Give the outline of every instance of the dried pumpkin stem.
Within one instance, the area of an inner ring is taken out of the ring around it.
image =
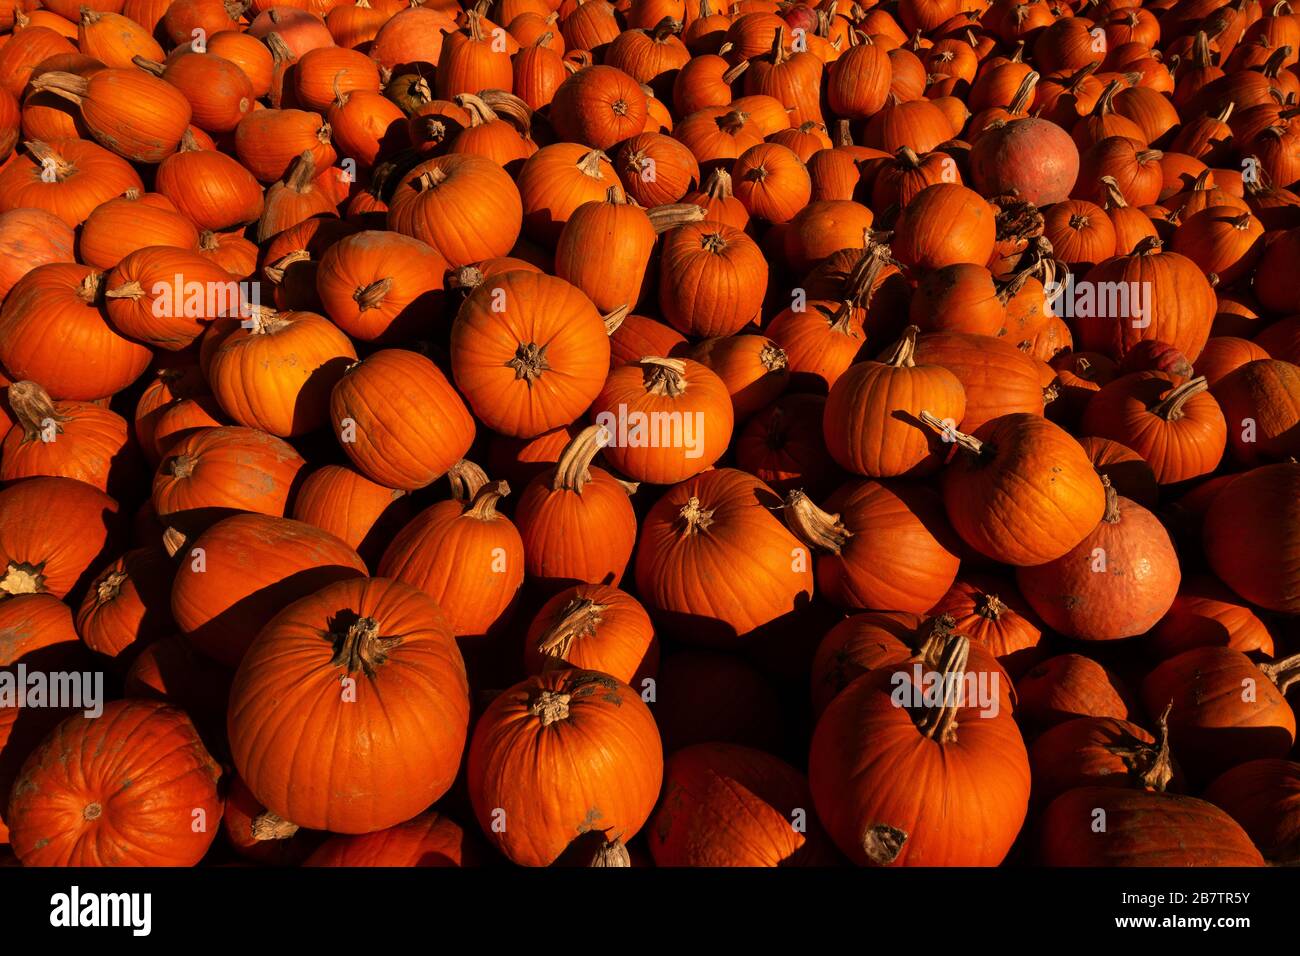
[[[537,642],[537,650],[544,659],[543,671],[552,670],[566,662],[573,643],[581,637],[595,637],[602,620],[602,614],[609,606],[584,597],[571,600],[565,607],[556,621],[542,633]]]
[[[793,490],[787,495],[783,508],[783,517],[790,530],[804,543],[814,549],[839,555],[846,543],[854,535],[841,523],[839,514],[831,514],[816,506],[803,490]]]
[[[609,441],[607,429],[601,425],[592,425],[585,429],[572,439],[561,453],[556,465],[552,486],[553,490],[567,490],[581,493],[584,486],[592,480],[589,469],[595,456]]]
[[[920,420],[939,434],[946,441],[951,441],[967,451],[977,455],[983,454],[985,446],[983,442],[971,435],[956,430],[929,412],[922,409],[919,415]]]
[[[1284,693],[1294,684],[1300,681],[1300,653],[1274,662],[1258,665],[1260,670]]]
[[[297,825],[267,810],[254,817],[250,824],[250,834],[254,840],[260,842],[264,841],[289,839],[295,835],[299,829]]]
[[[502,499],[510,494],[510,488],[508,482],[502,480],[486,482],[476,493],[468,507],[463,512],[463,516],[472,518],[482,521],[492,521],[497,519],[499,515],[496,509],[498,504]]]
[[[556,722],[568,719],[570,715],[569,706],[571,699],[571,694],[543,689],[539,693],[530,706],[530,715],[540,717],[542,727],[547,727]]]
[[[682,533],[688,536],[705,531],[713,522],[713,510],[703,508],[702,503],[698,497],[692,495],[679,511],[679,516],[683,522]]]
[[[392,277],[386,277],[360,287],[355,290],[352,297],[357,304],[360,312],[380,308],[384,300],[392,289],[393,281]]]
[[[10,385],[7,392],[8,401],[17,422],[23,428],[23,442],[28,443],[44,436],[49,425],[53,425],[55,434],[63,432],[62,424],[71,420],[69,416],[61,414],[56,410],[53,400],[41,386],[31,381],[19,381]]]
[[[919,327],[915,325],[909,325],[904,330],[902,336],[884,363],[894,368],[910,368],[915,367],[914,355],[917,336],[919,332]]]
[[[350,624],[344,633],[331,632],[329,636],[336,649],[330,665],[344,668],[348,674],[362,671],[366,677],[374,677],[378,669],[387,661],[389,651],[401,643],[401,637],[379,637],[379,623],[374,618],[360,617]]]
[[[970,639],[963,635],[953,635],[944,648],[937,669],[942,691],[942,702],[940,706],[925,708],[917,723],[922,734],[940,743],[950,743],[956,741],[958,725],[957,719],[960,708],[963,704],[963,683],[970,652]]]
[[[630,309],[629,305],[625,304],[616,308],[602,317],[603,324],[607,335],[612,336],[622,325],[630,313]]]
[[[647,211],[647,215],[657,235],[661,234],[679,226],[704,220],[706,216],[705,208],[694,203],[671,203],[653,207]]]
[[[460,459],[448,471],[447,475],[451,488],[453,500],[470,503],[482,487],[488,483],[488,476],[482,468],[468,459]]]
[[[687,382],[685,378],[686,365],[684,360],[652,356],[644,356],[638,361],[645,371],[644,383],[647,393],[671,398],[675,398],[685,393],[687,389]]]
[[[1208,381],[1205,376],[1199,376],[1181,384],[1170,391],[1151,409],[1152,413],[1167,421],[1175,421],[1181,419],[1184,413],[1183,409],[1187,401],[1196,395],[1208,390]]]

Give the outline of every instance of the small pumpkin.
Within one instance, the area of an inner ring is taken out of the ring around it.
[[[645,610],[635,598],[616,588],[599,584],[580,584],[556,593],[543,605],[529,625],[524,644],[524,666],[531,675],[561,668],[602,671],[633,687],[638,687],[642,678],[655,676],[659,659],[659,646],[651,620]]]

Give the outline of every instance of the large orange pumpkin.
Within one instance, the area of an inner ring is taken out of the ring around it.
[[[233,760],[249,790],[274,813],[300,826],[342,833],[369,833],[407,820],[442,796],[456,777],[469,726],[469,695],[463,662],[441,611],[433,601],[413,587],[382,578],[339,581],[287,606],[268,622],[241,662],[231,692],[228,726]],[[316,759],[303,763],[303,747],[313,750]]]

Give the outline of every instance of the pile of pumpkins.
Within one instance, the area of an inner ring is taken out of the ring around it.
[[[1300,17],[1282,0],[325,0],[0,0],[0,648],[0,861],[24,865],[530,866],[1247,865],[1300,862],[1300,766],[1295,757],[1300,595]]]

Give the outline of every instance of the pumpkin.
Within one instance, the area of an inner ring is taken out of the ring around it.
[[[602,150],[608,149],[645,130],[647,118],[647,98],[638,83],[621,69],[613,65],[587,66],[574,73],[557,88],[549,108],[552,122],[560,139]]]
[[[222,771],[200,741],[193,724],[182,710],[149,700],[110,701],[96,718],[76,714],[62,722],[29,757],[14,785],[9,804],[10,839],[16,854],[28,866],[193,866],[203,857],[216,834],[222,803],[216,787]]]
[[[1205,376],[1208,384],[1212,391],[1223,378],[1250,362],[1271,358],[1270,353],[1258,344],[1247,339],[1224,334],[1213,334],[1199,357],[1196,366],[1196,374]]]
[[[150,353],[144,346],[118,335],[106,321],[96,304],[104,275],[85,266],[69,263],[50,263],[33,269],[14,286],[0,310],[0,362],[12,377],[40,382],[54,399],[90,400],[108,397],[135,381],[148,365]]]
[[[810,598],[814,575],[806,549],[769,511],[781,502],[763,482],[741,472],[724,468],[705,472],[674,486],[653,506],[646,517],[638,543],[635,572],[639,595],[667,626],[696,643],[733,644],[790,614]],[[727,568],[726,576],[703,575],[704,568]]]
[[[713,743],[696,745],[674,752],[664,767],[663,795],[648,829],[649,848],[658,866],[793,866],[827,864],[832,858],[826,837],[815,820],[800,828],[797,823],[801,811],[805,813],[810,801],[807,782],[799,771],[768,753],[733,744]]]
[[[609,367],[609,346],[604,324],[590,300],[579,289],[560,279],[523,271],[507,272],[476,288],[462,305],[451,333],[451,363],[457,385],[480,420],[498,432],[519,437],[531,437],[575,420],[596,398]]]
[[[867,361],[850,367],[831,387],[822,425],[827,449],[839,465],[856,473],[873,477],[923,474],[936,469],[941,458],[937,441],[915,416],[925,408],[955,425],[963,420],[966,409],[965,391],[957,377],[942,366],[918,365],[914,358],[917,328],[911,325],[885,362]]]
[[[1106,509],[1099,526],[1068,553],[1046,564],[1017,568],[1017,582],[1024,597],[1047,624],[1059,633],[1085,640],[1112,640],[1144,634],[1171,608],[1180,580],[1179,560],[1167,532],[1154,515],[1139,504],[1120,496],[1105,477]]]
[[[828,493],[837,485],[841,477],[835,463],[828,453],[820,433],[826,400],[820,396],[792,393],[780,398],[752,417],[738,436],[735,449],[736,465],[766,483],[777,493],[783,496],[796,489],[803,489],[815,497]]]
[[[1233,766],[1254,759],[1286,757],[1294,743],[1296,720],[1283,694],[1297,675],[1296,658],[1258,666],[1238,650],[1212,645],[1191,648],[1158,664],[1143,680],[1140,693],[1148,712],[1157,711],[1172,702],[1169,723],[1174,754],[1193,779],[1205,782]]]
[[[14,209],[0,213],[0,302],[6,296],[16,283],[37,266],[53,262],[73,262],[74,236],[71,227],[52,213],[39,209]]]
[[[178,570],[171,593],[172,615],[189,642],[206,656],[228,667],[236,667],[260,630],[281,608],[334,582],[367,574],[361,558],[340,540],[309,525],[288,519],[258,514],[237,514],[217,522],[192,540],[186,540],[177,548]]]
[[[902,264],[918,269],[931,269],[959,262],[985,263],[991,255],[995,239],[995,216],[989,204],[973,191],[955,183],[940,182],[930,186],[918,193],[899,216],[891,246],[894,255]]]
[[[155,188],[200,229],[220,230],[255,221],[261,217],[263,208],[262,186],[248,169],[231,157],[218,151],[202,149],[188,130],[182,137],[178,151],[165,158],[156,170]]]
[[[228,785],[221,829],[237,854],[247,860],[268,865],[300,865],[320,838],[317,834],[303,830],[268,810],[248,789],[236,774]]]
[[[171,247],[165,244],[144,246],[129,253],[107,272],[103,281],[104,311],[113,328],[121,334],[159,348],[175,351],[187,347],[203,333],[209,322],[219,318],[237,319],[247,314],[246,294],[249,290],[217,263],[195,250]]]
[[[1259,606],[1282,613],[1293,614],[1300,608],[1300,563],[1296,558],[1296,531],[1300,521],[1297,504],[1300,499],[1300,466],[1293,462],[1261,466],[1235,478],[1210,501],[1204,523],[1204,547],[1211,569],[1238,595]]]
[[[543,605],[529,625],[524,644],[524,666],[531,675],[559,669],[597,670],[633,687],[640,687],[642,679],[654,676],[658,666],[659,648],[651,620],[638,601],[619,589],[599,584],[580,584],[556,593]]]
[[[1085,433],[1119,442],[1134,450],[1146,460],[1160,485],[1170,484],[1207,474],[1218,465],[1227,440],[1225,420],[1217,402],[1208,392],[1204,377],[1184,381],[1166,372],[1139,372],[1119,377],[1104,387],[1091,399],[1084,413],[1081,427]]]
[[[610,188],[623,190],[613,166],[607,156],[598,149],[588,149],[576,143],[556,143],[544,147],[524,161],[517,178],[518,193],[522,202],[523,228],[529,238],[537,242],[553,244],[558,240],[564,224],[577,208],[586,202],[599,201],[606,197]]]
[[[1042,733],[1028,746],[1033,779],[1032,804],[1042,807],[1061,794],[1079,787],[1099,787],[1163,791],[1172,783],[1182,783],[1169,751],[1167,727],[1162,726],[1159,741],[1136,724],[1114,717],[1078,717],[1055,725]]]
[[[670,231],[664,238],[660,261],[659,304],[666,321],[683,334],[707,337],[733,334],[758,317],[767,283],[768,266],[757,244],[739,229],[716,221],[686,224]]]
[[[1159,487],[1151,468],[1141,456],[1123,444],[1109,439],[1093,437],[1080,438],[1080,444],[1088,454],[1099,474],[1108,479],[1119,494],[1134,501],[1148,510],[1153,509],[1159,499]]]
[[[47,592],[61,598],[71,593],[79,599],[81,589],[109,552],[119,529],[118,502],[91,485],[66,477],[32,477],[10,485],[0,492],[0,565],[3,569],[0,592],[11,595]]]
[[[1268,861],[1281,864],[1294,863],[1300,853],[1300,835],[1297,831],[1297,794],[1300,789],[1300,766],[1290,760],[1264,759],[1239,764],[1214,780],[1203,794],[1205,800],[1224,810],[1240,825]]]
[[[1117,251],[1114,227],[1104,210],[1092,203],[1080,200],[1065,200],[1055,204],[1044,213],[1044,237],[1051,242],[1054,254],[1067,264],[1082,271],[1090,269],[1096,264],[1112,257]]]
[[[77,631],[90,649],[111,658],[128,659],[147,645],[175,631],[170,612],[170,593],[174,566],[164,548],[154,546],[130,550],[101,570],[91,583],[75,617]]]
[[[1170,609],[1150,632],[1150,646],[1160,659],[1166,659],[1191,648],[1210,645],[1227,647],[1249,654],[1256,652],[1271,657],[1274,652],[1274,642],[1268,629],[1255,613],[1212,575],[1202,574],[1184,579]]]
[[[389,201],[388,226],[391,230],[419,239],[434,247],[453,268],[508,253],[518,237],[523,214],[519,190],[502,169],[490,160],[470,154],[452,154],[435,158],[420,164],[402,177]]]
[[[262,183],[269,184],[281,180],[304,151],[311,151],[316,169],[323,169],[333,164],[337,155],[330,142],[331,130],[319,113],[295,109],[268,109],[251,111],[239,123],[234,132],[234,152],[240,163]]]
[[[956,634],[938,645],[937,655],[913,668],[887,668],[870,672],[855,680],[828,705],[814,729],[809,758],[809,784],[818,815],[841,852],[860,865],[997,865],[1006,856],[1025,818],[1030,790],[1030,773],[1025,747],[1011,714],[993,702],[980,711],[985,698],[957,691],[926,694],[923,681],[944,681],[947,687],[967,687],[970,639]],[[912,705],[898,706],[900,692]],[[923,678],[923,665],[933,669]]]
[[[1017,679],[1018,714],[1028,728],[1039,731],[1079,717],[1108,717],[1127,720],[1132,709],[1129,690],[1115,673],[1092,659],[1078,654],[1068,653],[1048,658],[1035,665]]]
[[[870,37],[855,30],[849,33],[854,44],[837,58],[828,70],[826,91],[831,111],[837,116],[853,119],[867,119],[884,108],[889,92],[892,70],[887,51]]]
[[[1036,855],[1043,865],[1076,867],[1263,866],[1263,859],[1244,831],[1225,813],[1206,801],[1184,796],[1101,786],[1084,786],[1067,791],[1055,799],[1041,817]],[[1105,830],[1097,830],[1097,819],[1105,819]]]
[[[432,483],[463,457],[474,440],[475,424],[463,402],[441,371],[426,358],[414,352],[389,348],[374,353],[347,370],[330,394],[330,417],[344,451],[363,475],[386,487],[411,491]]]
[[[336,200],[318,179],[311,151],[305,150],[291,165],[283,178],[270,186],[265,194],[262,215],[258,223],[257,240],[263,242],[304,221],[319,217],[334,217]]]
[[[170,56],[165,63],[157,62],[161,57],[135,56],[131,62],[143,70],[164,80],[181,91],[191,108],[191,123],[200,129],[214,134],[232,131],[247,113],[253,109],[254,98],[252,82],[238,65],[219,56],[190,50]]]
[[[1292,457],[1300,451],[1300,368],[1289,362],[1272,359],[1261,359],[1248,362],[1225,376],[1214,386],[1213,393],[1228,424],[1228,446],[1233,458],[1245,465]]]
[[[1066,432],[1043,418],[1021,412],[986,421],[972,436],[955,431],[923,410],[920,419],[957,445],[960,453],[942,474],[941,484],[945,507],[954,529],[969,546],[995,560],[1018,566],[1043,564],[1067,553],[1093,530],[1105,510],[1105,491],[1085,453]]]
[[[244,427],[231,426],[200,429],[176,441],[165,456],[153,482],[152,504],[160,520],[180,519],[205,524],[234,511],[248,511],[279,516],[284,515],[291,490],[305,462],[290,445],[261,431]]]
[[[773,342],[764,336],[738,335],[704,340],[687,353],[689,358],[706,366],[721,378],[730,395],[737,420],[743,420],[768,405],[786,390],[789,378],[787,355]]]
[[[8,482],[39,475],[73,478],[107,492],[111,484],[116,488],[128,478],[133,465],[125,419],[113,412],[93,403],[69,401],[55,402],[36,382],[21,381],[8,385],[7,397],[15,423],[7,432],[0,447],[0,480]]]
[[[102,269],[111,269],[130,253],[147,246],[165,246],[182,249],[194,249],[198,245],[199,233],[195,226],[161,194],[142,194],[129,190],[125,196],[104,203],[91,214],[83,226],[79,246],[81,257],[87,264]]]
[[[864,673],[904,662],[912,656],[917,634],[922,631],[923,617],[903,612],[869,612],[856,614],[843,619],[828,630],[818,644],[811,666],[811,696],[814,713],[819,716],[836,696]]]
[[[405,492],[375,483],[350,466],[326,464],[313,471],[296,487],[290,517],[313,525],[337,537],[353,548],[372,566],[376,564],[385,546],[399,527],[404,526],[412,515],[409,498]]]
[[[394,867],[398,866],[439,867],[472,865],[478,856],[474,841],[461,827],[449,818],[434,811],[429,811],[395,826],[367,834],[330,836],[307,857],[302,865],[312,867]]]
[[[925,613],[951,586],[959,569],[958,542],[943,514],[941,500],[928,489],[899,484],[888,486],[876,481],[854,481],[843,486],[826,501],[826,510],[817,507],[806,494],[795,490],[786,497],[784,519],[796,536],[817,554],[816,571],[819,592],[834,603],[846,608],[888,608],[911,613]],[[889,557],[884,556],[886,540],[889,544]]]
[[[349,339],[325,318],[310,312],[279,312],[259,308],[243,323],[230,318],[215,323],[209,336],[217,335],[207,363],[207,375],[221,408],[238,423],[284,437],[309,433],[327,422],[329,394],[357,357]]]
[[[578,433],[562,451],[555,465],[534,477],[525,488],[516,507],[515,520],[524,544],[526,575],[552,583],[584,583],[618,585],[630,559],[637,537],[635,516],[628,498],[628,489],[606,471],[590,464],[603,446],[603,426],[593,425]]]
[[[430,313],[441,314],[443,299],[442,290],[447,264],[436,250],[419,240],[389,232],[366,230],[342,238],[325,250],[315,274],[316,290],[327,315],[348,336],[366,341],[388,342],[412,339],[424,326]]]
[[[43,73],[32,81],[32,90],[54,93],[78,105],[81,117],[92,136],[103,146],[129,160],[155,164],[176,150],[191,118],[191,104],[175,86],[138,69],[108,68],[86,76],[56,71]]]
[[[1025,200],[1037,206],[1045,206],[1061,202],[1070,196],[1080,172],[1079,151],[1066,131],[1048,119],[1029,117],[999,124],[983,130],[973,142],[970,158],[971,180],[982,195],[994,195],[1015,191]]]
[[[628,139],[619,149],[615,163],[622,184],[627,193],[641,205],[648,208],[668,203],[678,202],[701,181],[699,164],[688,148],[675,139],[661,133],[644,133]]]
[[[529,678],[497,696],[477,722],[469,748],[467,779],[474,812],[487,838],[512,861],[523,866],[549,866],[572,842],[595,830],[629,839],[643,826],[654,808],[663,775],[663,750],[653,716],[634,691],[607,674],[581,670],[560,670]],[[581,773],[566,772],[580,766]]]
[[[368,833],[407,820],[446,792],[457,772],[468,729],[469,696],[463,663],[439,607],[413,587],[382,578],[338,581],[287,606],[265,625],[241,663],[232,688],[228,721],[232,757],[250,791],[276,815],[301,826],[343,833]],[[305,739],[320,750],[315,777],[287,758]],[[323,707],[335,708],[327,729],[311,726],[323,718]],[[349,688],[339,694],[340,680]]]
[[[938,617],[946,615],[952,618],[954,631],[969,636],[974,647],[982,647],[995,657],[1008,671],[1013,678],[1017,678],[1042,656],[1043,624],[1011,580],[981,572],[962,572],[944,596],[932,606],[930,613]]]
[[[724,382],[706,366],[690,359],[672,359],[648,356],[638,362],[613,369],[590,407],[590,415],[603,432],[606,458],[621,472],[635,480],[667,485],[682,481],[712,466],[729,445],[735,419],[730,396]]]

